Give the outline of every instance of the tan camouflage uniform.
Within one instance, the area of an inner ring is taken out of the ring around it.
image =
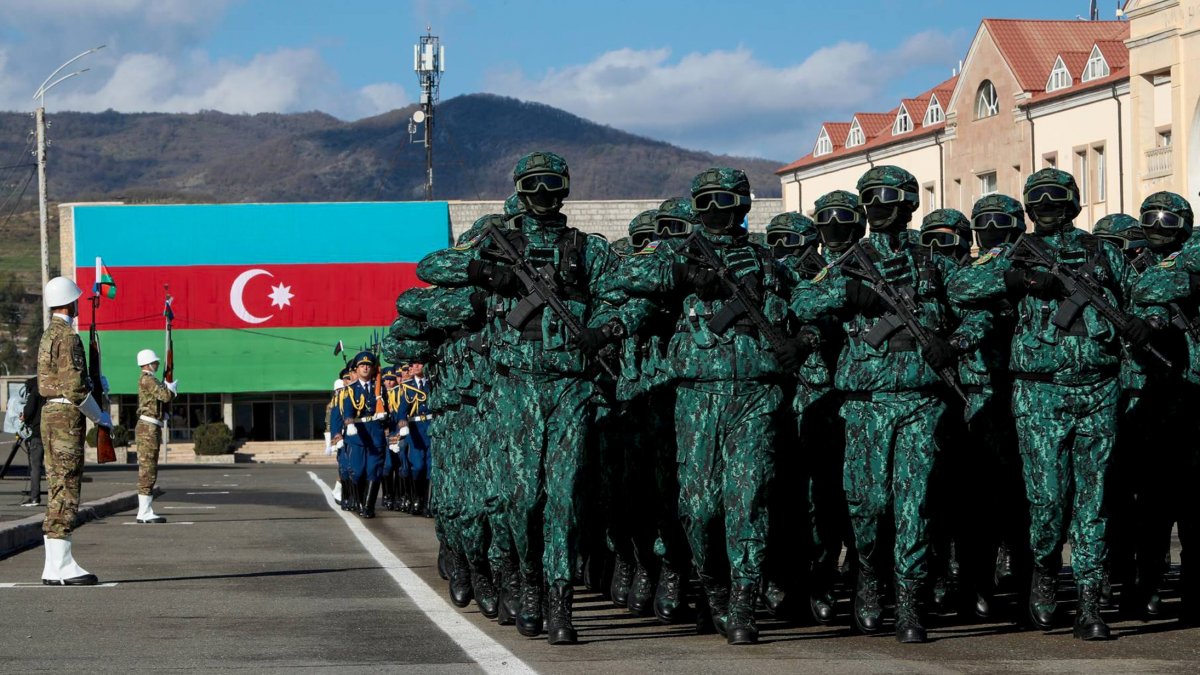
[[[143,495],[152,495],[157,478],[157,466],[161,444],[161,426],[149,422],[143,418],[162,419],[162,405],[173,398],[174,394],[149,371],[143,370],[139,382],[139,401],[137,411],[139,418],[135,428],[137,457],[139,470],[138,481],[138,494]]]
[[[47,401],[42,413],[40,426],[44,447],[44,463],[48,481],[48,504],[42,532],[49,538],[67,539],[73,530],[80,497],[80,486],[84,462],[83,446],[85,423],[78,406],[86,400],[90,392],[86,372],[86,363],[81,339],[69,321],[58,315],[54,315],[39,344],[38,359],[38,391]]]

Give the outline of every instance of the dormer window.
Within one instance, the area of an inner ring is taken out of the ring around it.
[[[847,148],[859,146],[865,144],[865,135],[856,117],[852,123],[847,138],[845,145]]]
[[[944,112],[936,96],[931,96],[922,124],[923,126],[927,126],[939,123],[944,122],[945,118]]]
[[[984,80],[981,84],[977,92],[976,107],[976,118],[981,119],[998,115],[999,111],[999,103],[997,93],[993,84],[988,80]]]
[[[813,153],[814,156],[819,156],[832,153],[833,149],[832,143],[826,129],[822,128],[816,143]]]
[[[1110,76],[1111,70],[1098,46],[1094,46],[1084,70],[1081,80],[1085,82]]]
[[[1072,83],[1072,77],[1061,56],[1056,58],[1054,67],[1051,72],[1045,88],[1046,92],[1051,92],[1069,88]]]
[[[902,105],[899,109],[892,128],[892,135],[898,135],[912,131],[913,127],[912,120],[908,113],[906,107]]]

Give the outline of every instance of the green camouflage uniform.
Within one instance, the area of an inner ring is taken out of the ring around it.
[[[157,478],[158,461],[162,437],[162,427],[142,418],[162,419],[162,405],[174,398],[174,394],[151,372],[143,370],[139,380],[139,392],[137,412],[139,418],[135,430],[139,472],[138,481],[138,493],[142,495],[152,495]]]
[[[82,342],[69,320],[63,320],[60,315],[53,315],[40,341],[38,355],[38,393],[47,400],[41,414],[41,435],[44,445],[44,464],[48,482],[48,504],[42,532],[49,538],[67,539],[73,531],[80,497],[80,485],[84,464],[84,417],[78,407],[90,394],[86,372],[86,364]]]

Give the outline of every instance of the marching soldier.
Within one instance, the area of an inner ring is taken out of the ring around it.
[[[352,360],[356,381],[346,389],[341,404],[341,416],[345,423],[343,437],[350,452],[350,471],[356,495],[359,501],[359,515],[364,518],[375,518],[375,502],[377,498],[383,473],[386,448],[386,429],[390,426],[381,392],[377,395],[375,377],[378,361],[375,355],[368,351],[362,351]]]
[[[388,451],[385,456],[382,484],[383,499],[382,503],[384,510],[400,511],[399,471],[401,464],[400,456],[403,451],[397,431],[399,411],[399,402],[400,388],[397,373],[398,367],[389,367],[382,370],[382,378],[387,405],[388,413],[391,418],[391,430],[388,437]]]
[[[424,376],[423,363],[411,363],[407,371],[409,377],[399,384],[400,394],[400,413],[397,424],[407,430],[408,449],[407,454],[414,493],[411,514],[420,516],[431,517],[428,505],[428,497],[430,478],[431,441],[430,426],[433,416],[428,404],[429,394],[429,381]]]
[[[325,435],[329,448],[327,452],[335,453],[338,469],[338,477],[334,490],[334,496],[343,510],[351,510],[353,501],[351,494],[348,459],[344,441],[341,437],[343,424],[341,418],[341,401],[345,388],[345,380],[341,376],[333,382],[331,399],[326,407],[326,430]],[[348,374],[348,368],[343,370],[342,375]]]
[[[88,382],[83,345],[72,323],[77,313],[77,302],[82,292],[72,280],[57,276],[46,285],[44,300],[52,311],[51,321],[41,338],[38,354],[38,392],[46,399],[41,418],[41,429],[45,450],[49,497],[43,527],[46,558],[41,580],[47,585],[95,585],[99,580],[77,564],[72,555],[71,535],[75,525],[84,461],[83,449],[85,417],[97,425],[112,428],[109,414],[101,410]]]
[[[138,494],[139,510],[136,519],[138,523],[165,523],[166,519],[155,514],[152,508],[154,487],[157,479],[158,461],[162,438],[162,405],[172,400],[177,394],[178,381],[164,383],[155,377],[159,364],[159,359],[153,350],[143,349],[137,354],[137,362],[142,371],[139,380],[139,399],[137,411],[139,418],[135,428],[138,463]]]

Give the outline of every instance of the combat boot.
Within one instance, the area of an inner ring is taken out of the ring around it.
[[[901,643],[924,643],[927,639],[925,628],[921,624],[918,607],[917,586],[915,582],[896,579],[896,597],[895,622],[896,640]]]
[[[754,582],[741,581],[734,584],[730,593],[728,608],[728,615],[725,634],[729,645],[746,645],[758,643],[758,631],[755,621],[754,613],[755,603],[757,599],[757,586]]]
[[[1057,606],[1058,570],[1035,565],[1032,575],[1028,607],[1030,619],[1035,628],[1045,631],[1052,630]]]
[[[520,611],[521,593],[520,579],[515,561],[510,557],[506,557],[500,564],[497,575],[499,584],[499,603],[497,621],[499,625],[513,625]]]
[[[448,546],[443,542],[439,542],[439,547],[437,559],[437,567],[440,579],[449,580],[450,576],[451,552]]]
[[[456,607],[463,608],[467,606],[473,598],[472,577],[471,569],[465,554],[453,550],[451,563],[452,567],[449,588],[450,599]]]
[[[485,564],[477,566],[473,565],[471,571],[471,585],[476,604],[482,615],[489,619],[497,619],[498,611],[498,605],[497,590],[493,582],[489,568]]]
[[[635,615],[640,617],[649,616],[652,610],[652,604],[656,588],[656,584],[650,571],[639,564],[629,591],[627,608]]]
[[[517,631],[524,637],[536,637],[541,634],[543,627],[543,576],[540,570],[532,573],[521,573],[521,595],[520,609],[516,618]]]
[[[727,585],[717,583],[714,579],[701,575],[700,578],[703,590],[704,607],[697,607],[697,632],[703,634],[710,633],[713,629],[722,636],[726,635],[730,598],[730,591]]]
[[[1110,640],[1110,633],[1109,628],[1102,618],[1100,612],[1100,599],[1101,589],[1099,583],[1092,582],[1077,585],[1078,598],[1075,623],[1073,633],[1074,638],[1084,640]]]
[[[635,569],[633,562],[627,559],[618,552],[615,557],[612,580],[609,591],[612,602],[619,607],[627,607],[629,600],[629,593]]]
[[[375,505],[377,500],[380,487],[380,481],[368,481],[366,492],[366,497],[359,514],[363,518],[368,519],[376,517]]]
[[[834,599],[830,593],[826,592],[823,592],[809,596],[809,606],[814,621],[821,625],[830,625],[835,619]]]
[[[573,588],[567,581],[557,581],[549,588],[547,625],[548,643],[552,645],[565,645],[576,644],[578,640],[576,630],[572,623]]]
[[[681,614],[687,609],[682,599],[686,593],[686,579],[679,571],[664,563],[661,567],[658,582],[655,590],[654,605],[654,612],[659,621],[669,624],[675,623],[681,620]]]
[[[772,617],[778,617],[782,615],[787,596],[785,589],[774,580],[768,580],[763,591],[763,604],[765,608]]]
[[[853,620],[855,628],[863,634],[873,634],[879,632],[882,626],[882,609],[880,601],[879,582],[872,568],[866,565],[859,565],[853,612]]]
[[[343,511],[354,511],[357,507],[357,499],[355,495],[355,483],[347,479],[342,481],[343,490],[342,495],[341,507]]]

